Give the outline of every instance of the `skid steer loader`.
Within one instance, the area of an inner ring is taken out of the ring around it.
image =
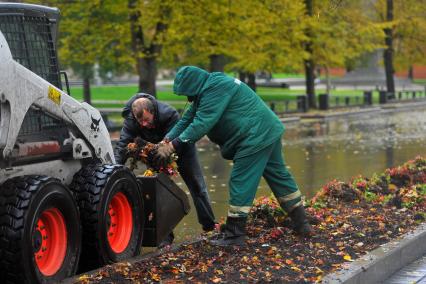
[[[99,111],[88,104],[79,102],[63,91],[57,56],[56,45],[59,9],[36,5],[11,3],[0,3],[0,280],[13,283],[36,283],[55,282],[73,275],[78,271],[85,271],[140,254],[142,244],[154,246],[171,231],[183,216],[180,212],[165,217],[167,211],[155,207],[159,201],[169,199],[171,195],[178,196],[185,215],[189,209],[187,197],[168,177],[138,178],[126,167],[116,164],[108,131]],[[150,238],[143,238],[145,229]],[[167,188],[162,192],[158,187]],[[157,191],[164,195],[156,195]]]

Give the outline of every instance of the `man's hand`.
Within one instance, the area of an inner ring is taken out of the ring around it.
[[[156,164],[163,167],[167,165],[170,157],[173,152],[175,152],[175,150],[172,143],[170,142],[161,142],[160,144],[159,142],[155,155],[154,160]]]

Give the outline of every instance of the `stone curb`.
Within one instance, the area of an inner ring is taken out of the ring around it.
[[[426,253],[426,223],[423,223],[415,230],[402,236],[395,241],[387,243],[376,249],[368,253],[359,259],[350,264],[348,269],[342,269],[323,278],[322,283],[338,283],[353,284],[376,283],[384,281],[400,269],[419,258]]]
[[[379,107],[371,107],[362,109],[357,110],[347,111],[342,111],[326,113],[308,114],[304,114],[300,115],[301,119],[326,119],[344,117],[374,113],[380,113],[382,109]]]
[[[346,110],[331,112],[307,114],[299,113],[296,114],[299,119],[323,119],[327,120],[332,119],[336,119],[342,117],[347,117],[368,114],[378,114],[394,112],[405,111],[414,109],[423,108],[426,106],[426,101],[422,100],[423,101],[408,102],[390,103],[385,105],[381,105],[369,107],[364,107],[360,109]]]
[[[293,116],[295,117],[281,117],[279,118],[281,122],[286,124],[289,123],[295,122],[299,122],[301,118],[297,116]]]
[[[383,105],[381,107],[383,110],[390,111],[390,110],[395,111],[401,111],[410,110],[418,108],[424,108],[426,105],[426,101],[422,100],[422,101],[411,102],[403,103],[398,103]]]

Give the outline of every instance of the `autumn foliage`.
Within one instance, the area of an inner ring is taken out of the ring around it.
[[[347,182],[334,180],[326,184],[312,200],[306,202],[308,212],[316,234],[311,239],[301,239],[293,233],[290,220],[273,197],[262,197],[257,199],[252,209],[247,227],[249,237],[246,247],[220,248],[209,245],[208,239],[216,235],[203,235],[200,240],[177,247],[173,250],[161,252],[157,256],[139,260],[132,263],[120,263],[104,267],[94,274],[80,276],[75,283],[108,283],[112,281],[123,283],[187,283],[256,282],[260,281],[271,282],[311,283],[320,282],[324,275],[346,267],[352,261],[383,244],[393,240],[416,227],[426,219],[426,158],[419,157],[401,166],[387,170],[381,174],[366,178],[358,176]]]
[[[149,143],[142,143],[136,138],[134,143],[129,143],[127,146],[127,151],[128,155],[132,160],[130,168],[132,169],[137,167],[137,161],[140,161],[146,165],[147,169],[143,175],[146,176],[153,176],[161,172],[166,174],[170,176],[176,176],[179,174],[178,171],[177,161],[178,157],[176,153],[174,153],[171,155],[166,163],[162,163],[160,164],[155,161],[155,153],[158,147],[158,144]]]

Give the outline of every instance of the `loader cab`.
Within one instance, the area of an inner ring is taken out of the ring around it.
[[[0,3],[0,28],[8,43],[14,59],[24,66],[54,85],[62,90],[57,53],[57,41],[58,25],[60,14],[58,9],[35,5],[16,3]]]
[[[60,89],[62,88],[57,52],[58,25],[59,21],[60,13],[58,9],[37,5],[17,3],[0,3],[0,30],[3,34],[8,44],[14,59],[25,67]],[[15,161],[12,165],[24,164],[34,162],[38,162],[42,159],[51,159],[64,156],[65,151],[69,155],[69,149],[62,149],[63,141],[69,137],[67,125],[62,121],[47,113],[35,107],[31,107],[26,114],[17,139]],[[27,148],[35,145],[43,150],[34,157],[28,154]],[[0,168],[2,163],[0,158]],[[9,160],[8,164],[11,165]]]

